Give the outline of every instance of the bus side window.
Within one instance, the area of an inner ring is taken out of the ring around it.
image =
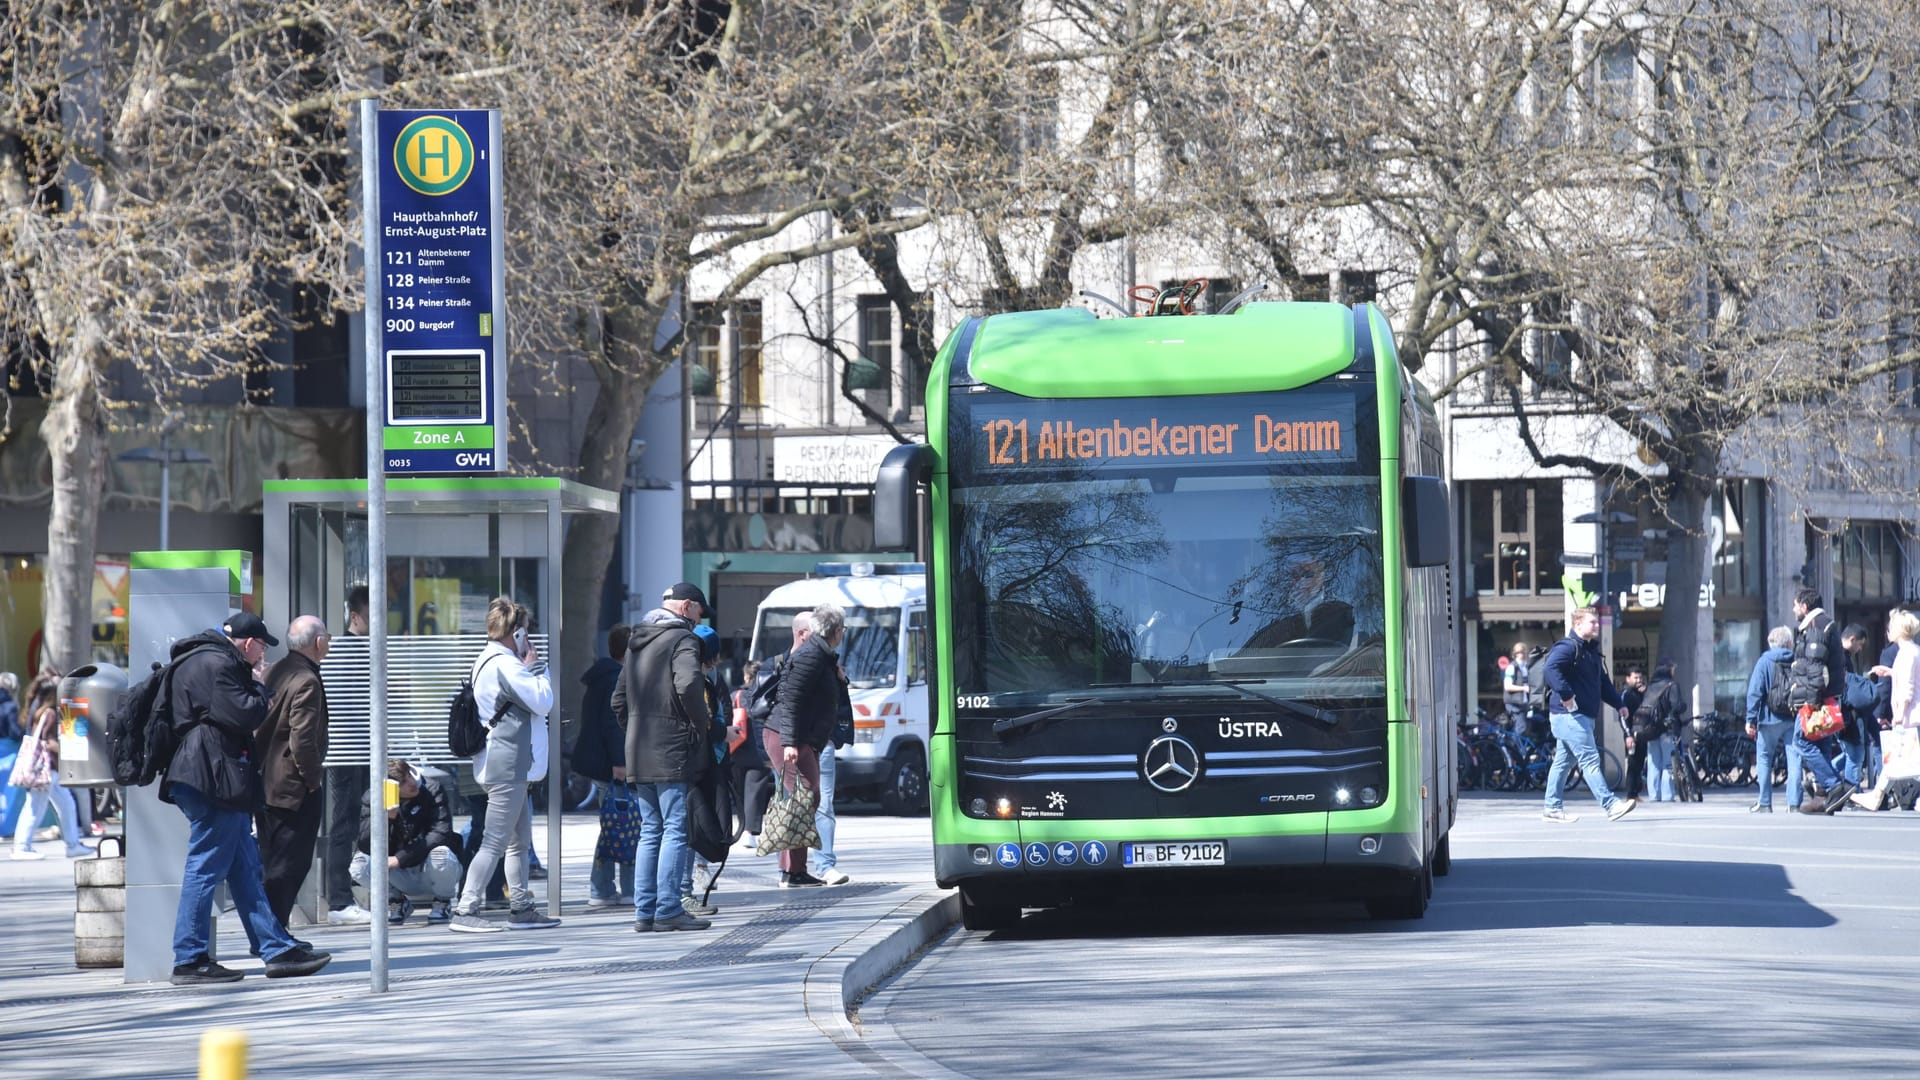
[[[927,637],[925,627],[925,610],[913,610],[909,615],[907,649],[909,668],[908,685],[918,685],[927,683],[928,672]]]

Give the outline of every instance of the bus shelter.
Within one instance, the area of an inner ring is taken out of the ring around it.
[[[261,614],[276,633],[298,615],[318,615],[334,636],[322,672],[329,703],[328,766],[368,766],[371,747],[370,690],[377,676],[386,693],[387,755],[442,770],[472,786],[467,761],[453,756],[446,745],[447,705],[485,643],[487,605],[496,596],[508,597],[533,612],[535,640],[558,695],[570,673],[554,648],[560,641],[563,529],[569,515],[618,513],[617,494],[554,478],[462,477],[454,478],[391,478],[387,481],[386,598],[370,597],[369,616],[386,619],[387,670],[371,672],[368,639],[349,635],[349,597],[370,580],[365,479],[267,481],[264,486]],[[557,706],[548,726],[546,865],[549,869],[548,911],[559,914],[563,796],[562,735]],[[324,917],[308,891],[300,900],[309,917]],[[378,918],[384,899],[368,898]],[[468,809],[452,789],[457,814]],[[309,874],[309,890],[326,878]]]

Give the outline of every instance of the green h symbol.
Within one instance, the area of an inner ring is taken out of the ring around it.
[[[433,132],[423,132],[420,138],[420,174],[425,178],[428,162],[437,159],[442,163],[442,176],[451,177],[454,171],[451,160],[451,139],[443,130]],[[429,149],[427,139],[432,133],[440,136],[437,150]]]

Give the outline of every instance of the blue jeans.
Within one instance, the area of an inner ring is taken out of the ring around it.
[[[0,797],[0,836],[13,836],[18,818],[26,801],[27,789],[15,786],[4,785],[4,795]],[[0,781],[4,781],[11,771],[21,744],[20,740],[4,739],[0,741]]]
[[[684,912],[680,890],[683,862],[688,856],[686,783],[632,784],[641,812],[641,830],[635,865],[635,920],[662,920],[675,918]]]
[[[1594,719],[1575,713],[1555,713],[1550,716],[1551,730],[1557,741],[1545,796],[1545,807],[1549,810],[1561,810],[1567,776],[1576,760],[1589,787],[1602,808],[1610,811],[1618,800],[1605,780],[1594,736]]]
[[[1815,743],[1807,740],[1797,727],[1792,736],[1792,754],[1789,759],[1790,764],[1796,760],[1800,761],[1803,769],[1811,772],[1823,792],[1830,793],[1841,783],[1841,776],[1832,764],[1830,756],[1835,741],[1831,738]],[[1790,785],[1795,781],[1790,776]],[[1798,805],[1797,797],[1793,802]]]
[[[834,846],[835,817],[834,804],[836,785],[836,749],[830,741],[819,753],[819,782],[818,805],[816,812],[816,827],[822,843],[816,854],[811,856],[812,868],[818,875],[833,870],[837,862]]]
[[[1651,741],[1648,747],[1647,789],[1654,802],[1666,802],[1676,800],[1671,769],[1672,761],[1677,742],[1676,737],[1671,735],[1663,735]]]
[[[174,959],[176,966],[191,965],[210,955],[211,909],[216,885],[225,880],[255,951],[269,962],[298,947],[272,912],[265,890],[258,848],[251,834],[252,820],[248,813],[216,805],[205,795],[189,785],[172,784],[170,794],[189,822],[188,848],[174,936]]]
[[[1758,805],[1770,807],[1772,798],[1772,762],[1782,751],[1782,745],[1792,721],[1772,719],[1757,725],[1756,748],[1756,770],[1759,787]],[[1797,807],[1800,801],[1800,769],[1797,755],[1788,755],[1789,773],[1787,795],[1790,807]]]

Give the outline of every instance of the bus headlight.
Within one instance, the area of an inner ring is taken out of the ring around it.
[[[1013,812],[1013,806],[1010,799],[1003,797],[998,800],[995,807],[997,815],[1002,818],[1008,818],[1012,816]]]
[[[1378,804],[1380,797],[1380,793],[1375,787],[1367,786],[1362,788],[1359,795],[1362,806],[1372,806]]]
[[[981,818],[985,818],[988,814],[988,805],[986,799],[979,797],[975,797],[969,804],[969,815]]]
[[[1334,796],[1336,803],[1342,806],[1348,805],[1352,800],[1352,796],[1349,790],[1345,788],[1340,788],[1335,791]]]

